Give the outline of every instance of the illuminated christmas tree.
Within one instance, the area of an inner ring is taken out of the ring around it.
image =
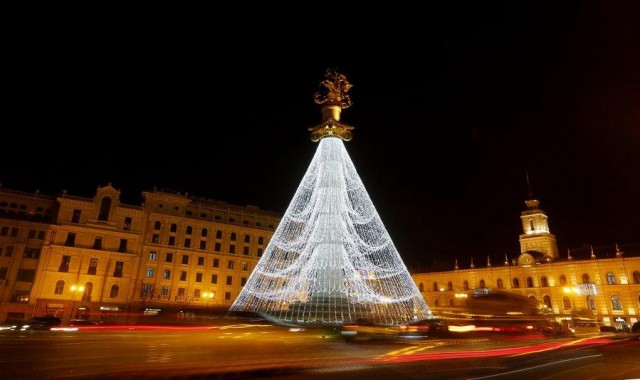
[[[344,76],[332,70],[327,70],[326,79],[320,83],[320,90],[315,96],[315,102],[322,105],[323,123],[310,129],[312,141],[319,142],[318,148],[291,202],[264,253],[240,294],[230,309],[230,313],[255,313],[267,318],[286,323],[333,325],[364,322],[385,325],[400,325],[411,321],[431,318],[432,314],[418,290],[382,222],[342,142],[350,140],[352,127],[339,122],[341,110],[351,105],[351,99],[347,93],[351,86]]]

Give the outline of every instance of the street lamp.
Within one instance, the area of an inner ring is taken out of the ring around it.
[[[70,287],[70,289],[72,293],[71,315],[71,319],[73,319],[76,294],[79,292],[84,292],[84,286],[75,284]]]
[[[214,298],[215,294],[215,292],[204,292],[202,296],[205,302]]]

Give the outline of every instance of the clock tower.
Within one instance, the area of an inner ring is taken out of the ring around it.
[[[553,261],[558,257],[558,251],[556,239],[554,235],[550,233],[547,214],[539,207],[539,200],[535,199],[531,190],[531,186],[529,185],[529,197],[525,202],[526,208],[521,214],[523,232],[519,237],[521,253],[529,253],[538,260]],[[527,174],[527,185],[529,181]]]

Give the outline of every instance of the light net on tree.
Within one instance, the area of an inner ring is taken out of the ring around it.
[[[432,318],[432,314],[418,290],[382,222],[341,140],[334,137],[321,139],[315,155],[290,204],[263,255],[230,310],[231,313],[256,313],[266,318],[289,323],[320,324],[371,323],[385,325],[400,325],[411,321]]]

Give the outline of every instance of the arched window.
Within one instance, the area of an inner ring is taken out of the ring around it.
[[[535,230],[534,223],[532,219],[529,220],[530,224],[530,230],[533,231]]]
[[[424,292],[424,285],[425,284],[421,283],[419,285],[419,290],[420,292]]]
[[[258,240],[258,244],[264,244],[264,239],[263,237],[259,237]]]
[[[586,298],[586,302],[588,306],[591,310],[596,310],[596,304],[595,300],[593,296],[587,296]]]
[[[438,286],[437,282],[433,282],[432,289],[434,291],[438,291],[439,289],[438,290]]]
[[[156,221],[154,224],[154,230],[160,230],[161,228],[161,223],[160,221]]]
[[[231,233],[231,235],[230,240],[232,241],[236,241],[236,233],[235,232]]]
[[[616,284],[615,275],[613,273],[609,272],[606,275],[607,279],[607,283],[610,285],[612,285]]]
[[[469,288],[468,281],[465,280],[463,283],[463,290],[468,290]]]
[[[244,242],[247,243],[251,242],[250,241],[250,235],[246,234],[244,238]]]
[[[486,286],[485,287],[485,282],[482,278],[479,282],[479,287],[481,288],[485,288]]]
[[[202,228],[201,233],[201,237],[207,237],[208,235],[208,230],[206,228]]]
[[[216,238],[218,239],[222,239],[222,231],[218,230],[216,233]]]
[[[84,292],[82,296],[82,301],[90,302],[91,300],[91,295],[93,287],[93,284],[90,282],[85,283]]]
[[[142,297],[151,297],[153,292],[153,286],[150,284],[149,283],[145,283],[142,289]]]
[[[453,285],[451,281],[449,281],[447,285],[447,290],[449,291],[453,291]]]
[[[58,295],[59,295],[63,294],[65,283],[65,281],[61,280],[60,280],[56,282],[55,290],[54,293]]]
[[[640,272],[638,271],[634,271],[633,274],[633,278],[634,284],[640,284]]]
[[[514,278],[513,281],[513,288],[519,288],[520,286],[519,280],[518,278]]]
[[[435,307],[439,307],[439,300],[437,299],[434,300],[434,305]]]
[[[566,286],[567,283],[566,278],[564,275],[561,275],[559,278],[560,287],[561,286]]]
[[[503,281],[502,279],[498,279],[497,281],[497,285],[498,289],[503,289],[504,287]]]
[[[110,197],[104,197],[101,202],[99,211],[98,216],[98,220],[104,221],[108,221],[112,201]]]
[[[570,299],[566,296],[564,296],[563,299],[563,305],[565,310],[567,310],[571,309],[571,304]]]
[[[585,274],[582,275],[582,280],[583,284],[587,284],[590,283],[590,279],[589,275],[585,273]]]
[[[171,223],[170,232],[175,232],[173,233],[177,232],[177,224],[173,223],[172,225]]]
[[[542,276],[540,280],[541,287],[548,287],[549,285],[548,286],[548,281],[546,277],[547,276]]]
[[[612,309],[615,310],[622,310],[622,305],[620,300],[618,296],[616,295],[612,295],[614,296],[611,296]]]
[[[545,295],[543,298],[543,303],[550,309],[552,309],[551,299],[549,295]]]
[[[187,235],[191,235],[193,230],[192,227],[193,226],[187,226],[186,229],[186,233]]]
[[[530,288],[534,287],[534,285],[533,281],[531,277],[527,277],[526,281],[527,283],[527,287]]]
[[[638,302],[640,305],[640,295],[638,295]]]
[[[112,285],[110,293],[110,298],[118,298],[119,292],[119,287],[117,284],[113,284],[115,285]]]
[[[452,307],[454,306],[454,300],[451,298],[450,297],[448,304],[449,302],[449,306]]]
[[[536,299],[535,295],[532,294],[528,296],[529,299],[536,300]]]

